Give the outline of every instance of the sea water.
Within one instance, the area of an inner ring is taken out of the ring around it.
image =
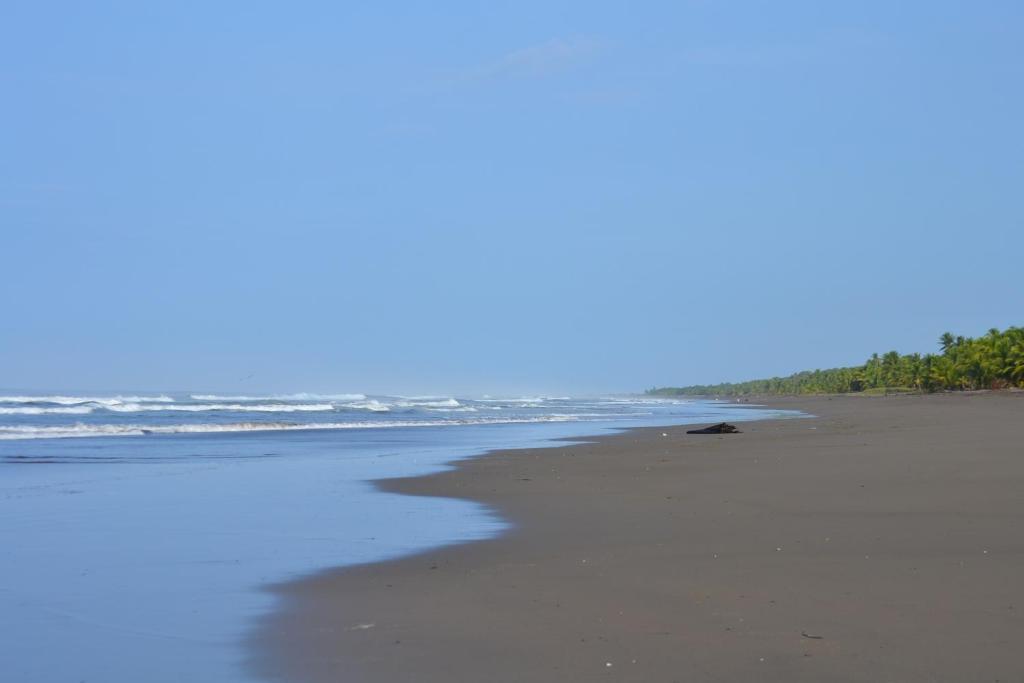
[[[628,427],[762,419],[797,414],[719,402],[630,396],[590,398],[321,395],[136,395],[0,395],[0,680],[21,682],[178,683],[182,681],[249,682],[243,642],[253,620],[274,607],[266,586],[330,568],[382,560],[439,546],[495,536],[510,524],[482,505],[464,500],[405,496],[376,491],[371,480],[434,473],[454,461],[493,449],[552,445],[553,439],[580,437]]]

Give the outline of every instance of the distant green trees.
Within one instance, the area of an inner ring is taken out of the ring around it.
[[[945,333],[939,338],[940,354],[900,354],[893,350],[882,355],[874,354],[861,366],[799,372],[789,376],[735,383],[674,387],[652,388],[646,392],[653,395],[713,395],[792,394],[871,392],[894,389],[924,391],[994,389],[1024,386],[1024,327],[1010,327],[1003,331],[993,328],[979,338],[968,338]]]

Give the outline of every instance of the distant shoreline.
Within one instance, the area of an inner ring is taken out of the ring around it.
[[[850,394],[918,391],[926,393],[970,390],[1024,388],[1024,328],[1012,326],[1002,331],[992,327],[983,337],[971,338],[945,333],[938,338],[941,354],[913,353],[902,355],[895,351],[872,355],[863,365],[802,371],[786,376],[731,383],[652,388],[645,393],[660,396],[718,396]]]
[[[703,400],[714,400],[744,403],[759,401],[768,404],[774,401],[832,399],[841,397],[868,398],[903,396],[957,395],[1011,394],[1024,393],[1024,388],[1010,387],[997,389],[947,390],[929,392],[917,389],[889,387],[881,387],[876,389],[853,392],[784,393],[778,394],[702,394],[658,393],[648,390],[644,395],[662,398],[683,398]]]
[[[425,552],[414,557],[329,572],[276,587],[282,609],[261,622],[251,641],[251,668],[266,680],[317,683],[332,681],[503,681],[626,680],[748,681],[1013,680],[1024,672],[1013,646],[1024,634],[1017,611],[1024,607],[1024,559],[1018,539],[1024,520],[1024,459],[1020,458],[1024,400],[1018,392],[895,397],[875,401],[846,396],[774,398],[774,407],[806,410],[818,418],[744,423],[738,436],[687,436],[684,428],[644,428],[551,449],[493,452],[437,475],[381,482],[380,489],[401,494],[466,498],[485,503],[516,526],[496,539]]]

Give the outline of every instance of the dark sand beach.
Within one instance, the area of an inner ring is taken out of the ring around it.
[[[297,683],[355,682],[722,681],[1024,681],[1024,393],[777,399],[771,405],[803,409],[818,418],[741,424],[742,435],[686,436],[686,427],[635,430],[561,448],[497,452],[459,464],[454,470],[429,477],[381,482],[381,489],[409,494],[466,498],[492,505],[515,529],[497,539],[446,548],[400,560],[335,571],[273,588],[282,598],[279,611],[261,623],[252,640],[252,668],[269,680]]]

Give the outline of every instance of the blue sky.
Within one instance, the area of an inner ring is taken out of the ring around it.
[[[1024,247],[1024,5],[1018,2],[706,2],[653,3],[540,2],[492,3],[113,3],[7,2],[0,16],[0,308],[0,386],[33,389],[148,389],[519,392],[591,392],[748,378],[858,362],[875,350],[929,351],[942,331],[972,334],[1024,321],[1020,256]]]

